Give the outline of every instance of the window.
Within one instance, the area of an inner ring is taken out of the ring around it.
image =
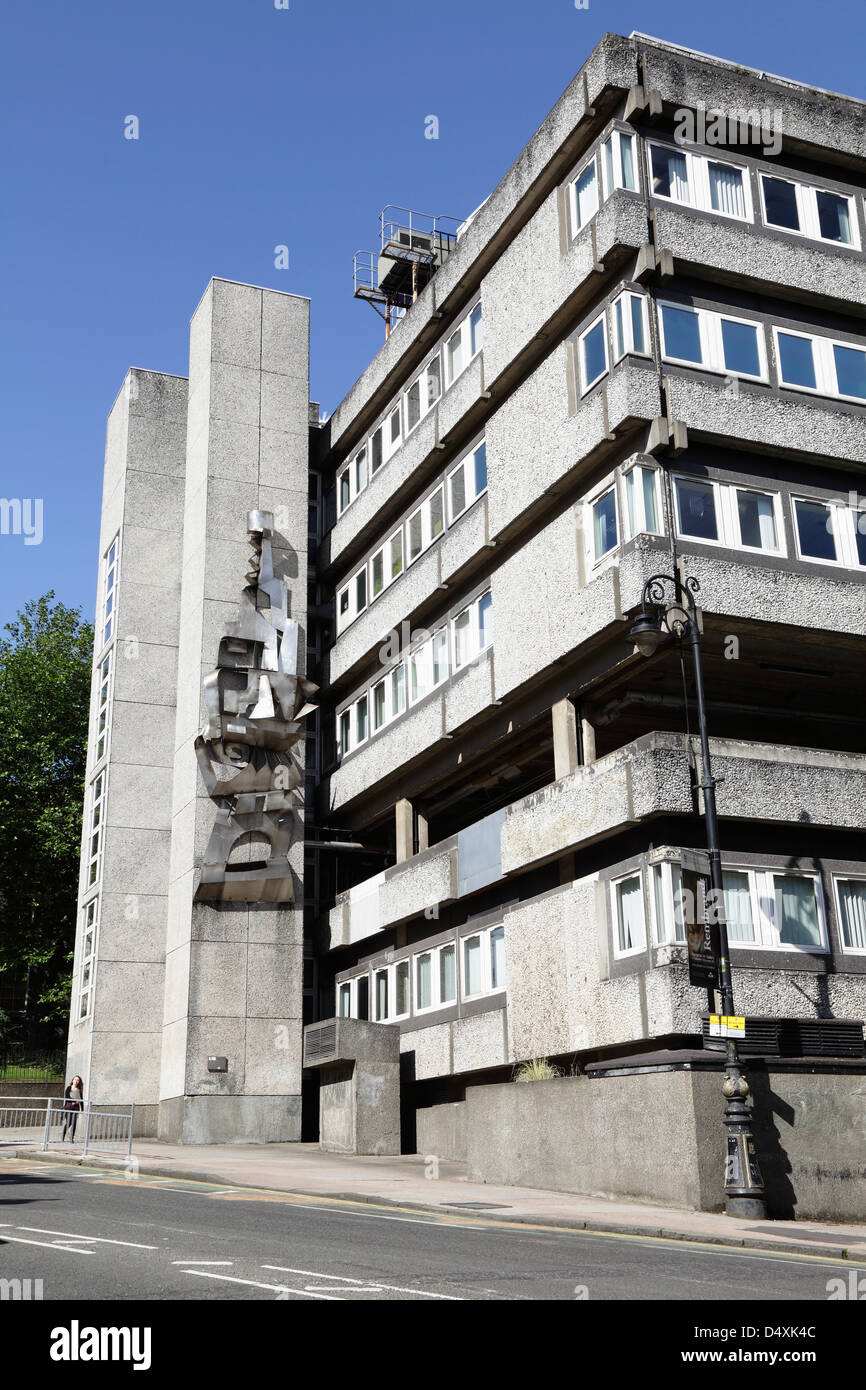
[[[605,319],[603,315],[579,338],[579,355],[582,393],[587,391],[608,371]]]
[[[338,994],[338,1017],[351,1017],[351,1000],[352,988],[349,982],[340,983]]]
[[[96,942],[98,927],[98,897],[94,897],[83,909],[81,954],[81,973],[80,977],[77,1021],[82,1021],[88,1017],[92,1009],[95,966]]]
[[[368,702],[366,694],[355,705],[354,740],[353,741],[354,745],[358,745],[367,738],[368,730]]]
[[[375,1021],[387,1021],[389,1010],[388,969],[382,969],[374,972],[374,987]]]
[[[607,199],[616,188],[622,188],[632,191],[637,191],[636,173],[636,164],[634,150],[634,136],[614,129],[602,146],[603,196]]]
[[[446,1004],[455,1001],[457,992],[456,979],[456,949],[454,945],[446,945],[439,949],[439,1004]]]
[[[730,547],[783,555],[784,548],[779,496],[756,488],[742,487],[691,478],[674,478],[678,534],[709,543],[718,543]]]
[[[348,468],[339,473],[337,485],[338,501],[338,511],[341,513],[349,504],[351,500],[351,484],[350,471]]]
[[[660,316],[663,356],[669,360],[690,365],[701,365],[707,370],[762,380],[767,377],[762,325],[727,314],[662,302]]]
[[[593,551],[595,560],[599,560],[617,545],[618,539],[616,493],[615,487],[611,486],[597,501],[592,504]]]
[[[381,425],[374,433],[371,438],[370,444],[371,448],[371,474],[375,474],[382,465],[384,460],[383,447],[383,431]]]
[[[116,537],[106,553],[103,563],[103,605],[101,626],[102,642],[103,647],[109,642],[115,631],[116,621],[116,606],[119,546],[119,537]]]
[[[407,525],[408,549],[408,558],[407,563],[412,563],[421,553],[425,546],[423,506],[410,516]]]
[[[457,329],[448,342],[446,350],[447,376],[449,385],[459,376],[466,364],[464,352],[464,331],[462,327]]]
[[[661,534],[659,505],[657,490],[657,470],[639,465],[635,465],[624,476],[628,535],[629,539],[640,533]]]
[[[441,486],[431,496],[425,504],[428,511],[428,534],[430,543],[443,533],[445,526],[444,501],[444,490]]]
[[[724,910],[731,949],[747,947],[754,949],[826,951],[827,939],[823,897],[817,875],[779,870],[755,870],[743,867],[725,867],[723,871]],[[671,941],[678,886],[681,882],[679,866],[664,864],[653,868],[656,920],[664,923],[660,939]]]
[[[840,932],[843,950],[847,952],[866,953],[866,879],[844,878],[837,877],[834,881]]]
[[[679,534],[699,539],[715,541],[719,539],[715,499],[715,490],[713,484],[691,479],[675,479],[675,490]]]
[[[344,757],[350,750],[352,745],[351,736],[351,713],[348,709],[340,714],[338,722],[338,757]]]
[[[648,351],[648,333],[646,323],[646,302],[643,296],[632,293],[627,293],[620,296],[612,305],[612,314],[614,361],[618,361],[626,354],[646,355]]]
[[[355,488],[356,494],[366,487],[367,479],[367,451],[365,446],[357,455],[355,459]]]
[[[390,568],[390,581],[396,578],[403,572],[403,531],[402,528],[389,540]]]
[[[489,591],[471,603],[452,620],[450,638],[448,626],[443,626],[408,655],[408,699],[411,704],[417,703],[446,681],[452,673],[473,660],[492,642],[492,598]],[[406,665],[402,663],[377,678],[366,692],[337,714],[337,753],[341,759],[372,735],[378,733],[405,710],[407,701]]]
[[[93,780],[90,791],[89,839],[88,852],[87,889],[98,882],[101,871],[101,853],[103,845],[104,818],[107,786],[107,770],[103,769]]]
[[[737,164],[689,151],[651,142],[649,146],[650,173],[653,196],[722,216],[747,221],[753,220],[747,169]]]
[[[463,939],[463,994],[466,999],[483,993],[482,956],[482,938],[478,936],[472,936]]]
[[[736,510],[735,514],[739,533],[739,543],[742,548],[778,552],[779,548],[776,515],[776,499],[771,495],[748,489],[739,488],[735,490],[736,500]]]
[[[420,377],[410,388],[406,396],[406,423],[407,435],[419,423],[422,414],[421,405],[421,393],[422,385]]]
[[[572,185],[572,207],[574,231],[580,231],[597,212],[599,204],[596,163],[594,158],[581,172]]]
[[[781,385],[862,403],[866,401],[866,349],[819,336],[804,334],[785,329],[775,328],[775,335]]]
[[[372,559],[370,563],[370,586],[371,598],[376,599],[385,587],[385,551],[383,547]]]
[[[612,885],[614,909],[614,956],[621,957],[635,954],[645,949],[646,941],[642,883],[641,874],[634,874],[620,880]]]
[[[433,957],[431,952],[426,952],[416,957],[416,1010],[420,1011],[433,1007]]]
[[[484,332],[481,306],[480,301],[471,312],[469,320],[470,338],[470,350],[473,357],[483,348]]]
[[[449,476],[447,485],[448,490],[449,523],[453,523],[487,488],[486,446],[483,440],[471,453],[466,456]]]
[[[108,748],[110,703],[114,654],[112,650],[107,653],[99,664],[97,671],[98,692],[96,710],[96,720],[94,734],[94,765],[100,763],[105,756]]]
[[[366,567],[355,576],[355,610],[357,614],[361,612],[367,607],[367,574]]]
[[[490,984],[491,992],[505,988],[506,984],[505,955],[505,935],[503,926],[499,926],[490,931],[489,936],[490,966]]]
[[[684,944],[686,940],[685,919],[682,895],[682,875],[680,865],[666,861],[652,866],[652,899],[655,937],[657,944]]]
[[[838,558],[833,520],[834,509],[824,503],[796,498],[794,505],[799,552],[801,557],[821,560],[836,563]]]
[[[661,307],[661,321],[663,340],[663,356],[674,360],[700,364],[703,359],[700,331],[700,322],[698,312],[664,303]]]
[[[812,239],[830,242],[839,245],[856,246],[855,219],[852,200],[850,196],[818,188],[812,185],[763,173],[760,178],[765,224]]]
[[[394,1018],[406,1017],[410,1011],[409,960],[403,960],[394,965]]]

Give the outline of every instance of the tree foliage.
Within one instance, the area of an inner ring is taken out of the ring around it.
[[[30,975],[29,1014],[32,1021],[61,1020],[68,1010],[72,952],[74,944],[93,643],[93,626],[49,593],[27,605],[0,635],[0,980],[10,982]]]

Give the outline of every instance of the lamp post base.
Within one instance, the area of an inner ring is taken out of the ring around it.
[[[726,1196],[726,1209],[727,1216],[742,1219],[766,1219],[767,1214],[765,1201],[762,1197],[748,1196]]]
[[[733,1217],[751,1219],[767,1217],[764,1186],[751,1125],[751,1114],[746,1102],[749,1095],[749,1086],[742,1072],[736,1047],[729,1039],[726,1062],[726,1077],[722,1087],[726,1102],[724,1118],[727,1152],[725,1172],[725,1191],[726,1213]]]

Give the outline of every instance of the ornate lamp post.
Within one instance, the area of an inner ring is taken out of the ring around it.
[[[652,656],[667,632],[691,646],[699,724],[702,776],[698,785],[703,794],[712,900],[719,940],[719,987],[724,1015],[734,1015],[734,1005],[718,831],[715,790],[716,783],[712,773],[707,726],[701,654],[701,635],[694,595],[701,588],[696,578],[661,574],[650,577],[644,585],[640,611],[629,633],[641,655]],[[746,1102],[750,1090],[742,1070],[735,1040],[728,1037],[723,1093],[726,1099],[724,1118],[727,1140],[725,1176],[726,1211],[731,1216],[755,1218],[766,1217],[764,1187],[751,1128],[751,1114]]]

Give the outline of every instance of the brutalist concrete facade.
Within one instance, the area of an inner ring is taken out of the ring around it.
[[[326,425],[308,429],[307,301],[215,280],[193,322],[182,515],[171,525],[177,570],[165,641],[178,663],[165,695],[177,712],[157,834],[172,856],[153,876],[163,915],[128,1035],[162,1039],[148,1071],[131,1067],[122,1097],[160,1106],[163,1134],[224,1134],[234,1121],[246,1138],[300,1135],[301,1023],[341,1015],[400,1028],[404,1138],[465,1146],[467,1090],[510,1080],[515,1064],[540,1055],[578,1069],[622,1052],[697,1046],[708,997],[691,985],[672,898],[683,852],[705,847],[694,731],[675,642],[642,659],[627,638],[647,578],[676,568],[698,579],[724,862],[737,911],[732,956],[737,1001],[748,1014],[833,1021],[866,1016],[866,731],[858,694],[866,667],[866,555],[861,478],[866,467],[866,105],[642,37],[606,36]],[[258,506],[283,517],[279,555],[319,690],[307,757],[305,846],[294,849],[295,905],[239,911],[193,901],[213,814],[192,758],[202,684],[244,569],[246,511]],[[90,1010],[73,1029],[74,1059],[92,1057],[89,1086],[116,1094],[121,1078],[96,1061],[103,981],[112,979],[109,932],[99,930]],[[137,465],[110,423],[105,508]],[[107,832],[127,778],[111,756]],[[127,894],[122,864],[109,881],[107,848],[101,893]],[[156,411],[144,447],[167,456]],[[229,1055],[228,1073],[203,1071],[211,1054]],[[212,1128],[190,1118],[222,1106]],[[307,940],[306,1012],[302,1009],[303,939]],[[104,520],[103,552],[118,525]]]

